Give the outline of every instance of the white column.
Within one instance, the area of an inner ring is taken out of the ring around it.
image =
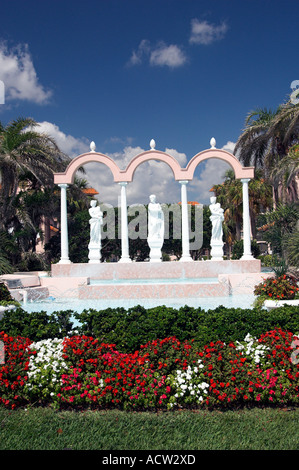
[[[58,264],[69,264],[72,262],[69,260],[68,237],[67,213],[67,199],[66,192],[68,185],[66,184],[57,184],[61,189],[61,218],[60,222],[61,240],[61,258]]]
[[[183,180],[185,181],[178,181],[181,185],[181,196],[182,218],[182,256],[179,261],[192,261],[192,259],[190,255],[189,246],[189,226],[188,213],[187,190],[187,186],[188,180]]]
[[[120,182],[119,184],[121,187],[121,248],[122,250],[121,259],[118,261],[123,263],[126,262],[131,262],[131,260],[129,256],[129,249],[128,230],[127,207],[126,188],[127,182]]]
[[[251,253],[251,231],[250,222],[249,201],[248,183],[251,180],[247,178],[248,179],[241,179],[242,184],[243,204],[243,255],[240,259],[247,260],[254,259]]]

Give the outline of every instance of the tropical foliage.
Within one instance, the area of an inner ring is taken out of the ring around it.
[[[223,225],[224,235],[224,239],[230,248],[231,253],[232,247],[238,240],[240,242],[243,219],[243,209],[242,182],[235,178],[233,170],[228,170],[225,175],[223,184],[214,185],[212,189],[216,196],[218,201],[224,209],[224,221]],[[261,171],[257,170],[254,178],[249,183],[249,193],[250,215],[253,240],[256,236],[256,219],[260,212],[272,206],[272,190],[271,185],[266,182],[262,175]]]
[[[71,158],[61,152],[54,139],[45,134],[38,132],[38,125],[32,118],[18,118],[5,126],[0,122],[0,239],[1,243],[0,254],[0,274],[11,272],[13,270],[44,269],[50,264],[45,254],[39,255],[36,252],[37,239],[44,240],[44,234],[42,228],[44,221],[48,227],[50,220],[60,215],[60,195],[54,185],[53,173],[64,171]],[[84,185],[83,181],[77,179],[68,192],[70,210],[77,209],[76,204],[77,199],[81,201],[81,208],[88,205],[88,199],[81,190]]]
[[[279,203],[275,209],[260,215],[258,221],[258,232],[262,233],[263,239],[271,243],[272,252],[282,259],[287,260],[289,265],[296,267],[299,267],[298,246],[298,233],[299,207],[298,203],[283,204]]]
[[[275,203],[287,197],[294,201],[297,197],[297,186],[296,177],[298,174],[298,152],[299,104],[294,104],[290,100],[279,106],[275,111],[267,109],[258,109],[249,113],[245,121],[245,127],[236,144],[234,152],[245,166],[254,166],[263,170],[264,176],[273,186],[274,198]]]
[[[38,125],[33,119],[27,118],[20,118],[4,126],[0,122],[0,167],[1,177],[0,206],[0,227],[5,228],[9,228],[13,222],[16,210],[15,205],[15,200],[17,196],[21,181],[25,182],[30,181],[35,188],[54,187],[53,174],[54,171],[62,171],[70,160],[66,155],[61,152],[53,139],[44,134],[37,132]]]

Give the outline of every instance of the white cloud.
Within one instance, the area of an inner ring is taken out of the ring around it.
[[[151,45],[148,40],[142,40],[139,45],[136,51],[133,52],[128,64],[133,66],[138,65],[142,63],[144,59],[148,60],[151,66],[166,66],[170,68],[175,68],[179,67],[183,65],[187,62],[187,57],[183,50],[179,46],[171,44],[172,45],[168,45],[163,42],[158,43],[155,47]]]
[[[222,149],[227,151],[233,154],[236,144],[235,142],[229,141],[222,147]]]
[[[191,33],[189,41],[192,44],[199,44],[206,45],[210,44],[215,41],[223,39],[228,29],[228,25],[224,22],[217,26],[207,22],[208,21],[200,21],[197,19],[193,19],[191,22]]]
[[[5,87],[5,100],[27,100],[39,104],[43,104],[48,102],[52,94],[50,90],[47,91],[39,82],[27,45],[20,45],[9,51],[6,45],[3,42],[0,46],[0,78],[3,82]]]
[[[132,55],[129,61],[129,65],[137,65],[141,64],[144,57],[145,56],[147,56],[150,52],[151,47],[150,46],[150,42],[147,40],[142,40],[139,45],[137,51],[133,51]]]
[[[203,162],[204,167],[201,171],[201,165],[198,166],[198,170],[200,171],[200,176],[195,175],[195,177],[192,182],[189,183],[190,187],[190,194],[194,196],[195,200],[203,204],[209,204],[209,198],[214,194],[210,191],[213,186],[217,184],[221,184],[224,180],[224,176],[226,171],[231,169],[230,165],[222,160],[213,158]],[[235,146],[235,142],[229,141],[221,148],[231,153],[232,154]]]
[[[187,58],[185,54],[182,49],[181,49],[176,45],[170,45],[168,46],[164,43],[160,43],[158,47],[151,51],[150,58],[150,64],[154,66],[167,66],[173,68],[179,67],[183,65],[187,62]]]
[[[205,161],[202,171],[199,164],[198,170],[201,171],[199,176],[195,176],[195,178],[189,183],[190,187],[190,195],[193,194],[193,199],[203,204],[209,204],[209,198],[214,194],[210,191],[213,185],[222,183],[224,179],[223,177],[225,173],[225,171],[231,168],[227,163],[219,159],[213,159],[215,158]]]
[[[68,156],[72,158],[78,155],[90,151],[90,146],[89,148],[90,142],[85,138],[76,138],[71,135],[68,135],[61,131],[58,126],[52,123],[45,121],[37,123],[38,125],[35,129],[37,132],[46,134],[54,139],[61,151],[68,155]]]
[[[165,153],[167,153],[175,158],[177,158],[176,159],[182,168],[184,168],[187,164],[187,157],[185,153],[179,152],[175,149],[171,149],[167,148],[165,149]]]

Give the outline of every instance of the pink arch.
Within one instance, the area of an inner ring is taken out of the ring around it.
[[[72,184],[74,181],[75,174],[79,167],[80,167],[87,163],[96,162],[105,164],[111,171],[113,175],[114,181],[122,181],[120,174],[121,174],[120,170],[117,164],[109,157],[103,154],[95,152],[91,152],[84,154],[80,155],[73,159],[67,168],[65,172],[59,173],[54,174],[54,183],[56,184],[63,183],[68,184]]]
[[[172,169],[175,179],[179,179],[180,171],[181,173],[181,168],[177,160],[172,156],[164,152],[159,151],[155,150],[149,150],[138,155],[133,158],[129,163],[126,169],[122,174],[125,179],[125,181],[130,182],[133,180],[134,173],[137,167],[141,164],[147,161],[152,160],[158,160],[163,162],[167,164]]]
[[[181,172],[185,172],[185,179],[192,180],[194,175],[194,172],[198,164],[203,161],[208,159],[213,158],[219,159],[228,163],[234,171],[236,179],[247,178],[253,179],[254,175],[254,167],[243,167],[240,162],[235,156],[228,152],[224,150],[211,148],[212,149],[205,150],[195,155],[189,162],[186,168]]]
[[[152,150],[146,151],[132,158],[125,170],[120,170],[117,164],[109,156],[95,152],[91,152],[80,155],[72,160],[65,172],[54,174],[54,184],[72,184],[74,181],[75,174],[79,167],[87,163],[96,162],[105,164],[111,171],[115,182],[132,182],[136,168],[141,164],[150,160],[159,160],[169,165],[173,172],[175,180],[193,180],[195,169],[199,163],[210,158],[214,158],[222,160],[228,163],[233,168],[236,179],[247,178],[252,179],[254,176],[254,167],[243,167],[237,158],[230,153],[224,150],[211,148],[203,151],[194,156],[188,163],[186,168],[182,169],[176,158],[162,151]]]

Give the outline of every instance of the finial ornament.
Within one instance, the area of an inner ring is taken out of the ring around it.
[[[154,139],[151,139],[150,144],[151,150],[155,150],[156,143]]]
[[[92,141],[90,145],[90,148],[91,152],[95,152],[96,146],[94,141]]]
[[[216,141],[214,137],[212,137],[210,141],[211,148],[216,148]]]

